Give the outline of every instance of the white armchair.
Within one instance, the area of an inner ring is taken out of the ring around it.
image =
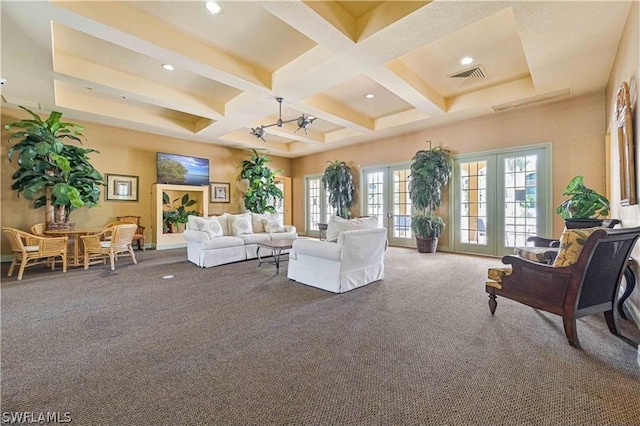
[[[337,242],[302,239],[295,240],[289,255],[288,278],[298,282],[336,293],[342,293],[384,278],[384,255],[387,243],[387,230],[383,228],[369,228],[365,229],[348,230],[340,232]]]

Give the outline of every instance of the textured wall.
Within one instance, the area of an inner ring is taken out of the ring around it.
[[[227,204],[214,203],[209,205],[209,214],[219,214],[225,212],[239,213],[242,207],[241,194],[236,185],[240,170],[240,163],[251,154],[247,151],[193,142],[119,128],[74,120],[67,120],[85,126],[83,147],[97,149],[100,153],[91,155],[92,164],[103,174],[118,174],[139,176],[139,202],[105,201],[103,192],[101,204],[91,209],[83,208],[74,211],[71,216],[71,221],[76,222],[78,227],[100,227],[121,215],[140,215],[142,224],[149,228],[153,222],[151,218],[151,187],[156,181],[156,152],[163,152],[207,158],[210,160],[210,180],[216,182],[231,182],[231,203]],[[17,168],[15,164],[8,162],[7,153],[9,148],[8,137],[15,129],[8,132],[4,130],[4,125],[30,116],[21,110],[3,108],[1,117],[2,125],[0,157],[1,177],[0,197],[2,208],[1,215],[2,225],[27,230],[32,224],[44,221],[44,208],[35,210],[30,203],[22,197],[18,198],[15,191],[11,190],[12,181],[11,176]],[[289,175],[291,160],[277,157],[271,157],[274,161],[269,165],[274,169],[282,169],[284,177]],[[10,253],[3,235],[2,254]],[[149,229],[148,241],[151,235]]]
[[[561,193],[572,177],[579,174],[584,175],[587,184],[600,192],[605,192],[605,93],[596,93],[554,103],[520,108],[414,133],[296,159],[293,164],[294,190],[294,200],[302,200],[304,196],[304,175],[322,173],[328,160],[339,159],[354,167],[354,172],[359,174],[362,167],[410,161],[417,150],[427,148],[425,140],[431,140],[434,145],[440,145],[451,150],[456,154],[469,153],[549,142],[553,143],[553,206],[557,206],[563,200]],[[294,224],[304,232],[304,205],[297,201],[294,206]],[[559,235],[564,227],[563,220],[554,214],[553,235]],[[448,223],[448,203],[444,204],[440,212]],[[443,235],[440,244],[449,244],[447,235]]]
[[[609,159],[610,179],[609,193],[612,205],[612,217],[617,217],[621,219],[624,227],[640,226],[640,204],[636,205],[623,207],[619,205],[620,199],[618,142],[614,114],[617,89],[624,80],[629,83],[635,80],[635,108],[634,112],[636,173],[636,188],[640,193],[640,104],[638,100],[638,86],[640,79],[640,6],[639,2],[633,2],[629,16],[620,42],[606,92],[606,112],[607,128],[610,135]],[[640,320],[640,286],[639,284],[629,300],[634,304],[638,322]],[[640,245],[637,244],[633,253],[636,263],[636,275],[640,278],[640,268],[638,264],[640,260]]]

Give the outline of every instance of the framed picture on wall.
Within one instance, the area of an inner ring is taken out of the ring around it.
[[[210,182],[210,203],[230,203],[230,183]]]
[[[630,102],[629,89],[627,82],[623,82],[619,87],[617,92],[616,113],[617,134],[619,151],[620,165],[620,177],[621,205],[626,206],[638,204],[636,188],[636,167],[634,136],[632,120],[632,106]]]
[[[105,192],[105,199],[112,201],[138,201],[138,176],[107,174],[106,176],[107,184],[107,188]]]

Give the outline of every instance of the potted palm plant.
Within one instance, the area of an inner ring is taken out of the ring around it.
[[[353,181],[352,169],[343,161],[336,160],[332,162],[328,161],[329,165],[325,170],[321,180],[325,188],[329,194],[329,202],[336,212],[336,215],[346,219],[350,218],[351,214],[350,209],[354,202],[355,187]]]
[[[84,206],[91,207],[98,205],[100,197],[100,187],[105,185],[103,176],[91,165],[88,155],[98,151],[64,143],[62,139],[69,139],[81,143],[83,127],[79,125],[60,121],[62,113],[53,111],[44,122],[39,116],[26,108],[20,107],[31,115],[33,119],[25,119],[5,125],[6,131],[16,127],[22,130],[10,135],[9,140],[16,139],[22,140],[9,149],[8,157],[11,162],[17,154],[18,169],[11,177],[15,180],[11,188],[32,202],[35,208],[46,206],[45,219],[48,229],[72,229],[74,224],[69,221],[69,215],[73,210]]]
[[[170,233],[184,232],[189,215],[199,215],[198,210],[187,210],[187,207],[193,206],[197,201],[190,198],[188,193],[171,201],[169,195],[165,192],[162,193],[164,207],[168,209],[163,211],[163,228],[168,229]],[[179,201],[179,205],[175,203]]]
[[[556,212],[562,216],[565,220],[565,225],[567,229],[583,228],[601,226],[603,221],[598,218],[607,216],[609,213],[609,200],[604,196],[585,186],[583,176],[575,176],[568,184],[562,195],[570,197],[565,200],[557,207]]]
[[[412,159],[410,170],[409,195],[415,212],[412,216],[411,223],[412,230],[416,237],[418,251],[422,253],[432,253],[436,251],[438,239],[441,235],[445,226],[443,219],[433,213],[442,203],[442,188],[447,184],[452,173],[452,156],[451,152],[440,147],[436,147],[428,150],[419,150]]]
[[[247,181],[247,187],[244,196],[244,203],[247,210],[254,213],[276,213],[275,206],[275,200],[284,198],[282,192],[275,183],[276,172],[270,169],[267,165],[271,160],[265,155],[261,155],[253,148],[251,158],[243,161],[241,165],[241,170],[240,179]]]

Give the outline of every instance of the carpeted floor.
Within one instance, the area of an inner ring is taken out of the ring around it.
[[[5,277],[8,265],[2,264],[2,421],[9,412],[68,412],[74,425],[461,425],[473,424],[590,425],[640,425],[640,368],[636,362],[636,348],[609,333],[601,314],[577,320],[583,350],[572,349],[566,342],[560,318],[499,297],[495,318],[489,314],[484,284],[487,266],[501,263],[496,259],[440,253],[426,256],[411,249],[390,248],[386,254],[386,279],[339,296],[287,280],[285,266],[278,276],[270,264],[257,269],[257,260],[203,269],[186,262],[184,250],[138,252],[138,266],[123,257],[114,274],[101,265],[67,272],[28,268],[21,283]],[[618,320],[622,333],[638,343],[640,332],[631,321]]]

